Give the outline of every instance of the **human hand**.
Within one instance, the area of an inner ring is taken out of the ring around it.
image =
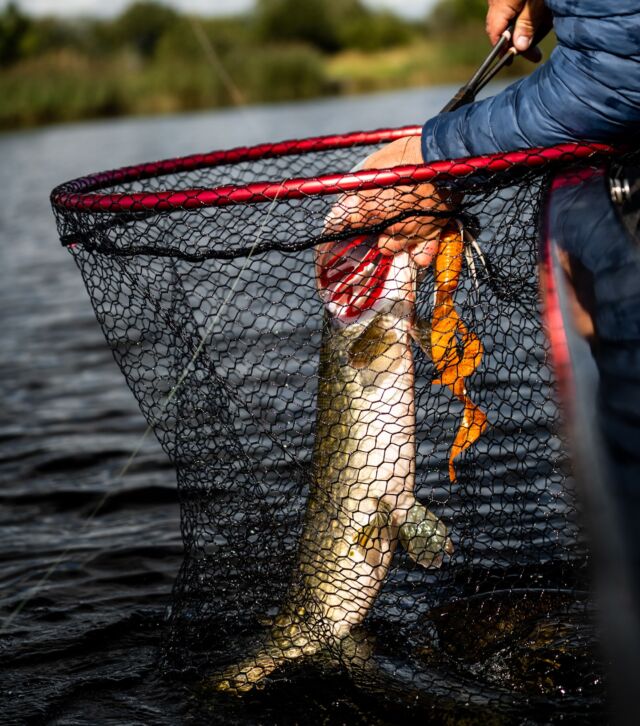
[[[423,212],[428,210],[447,211],[450,194],[436,189],[432,184],[424,183],[381,189],[367,190],[341,196],[325,223],[328,232],[339,232],[349,227],[358,228],[377,224],[411,210]],[[447,224],[448,219],[419,215],[391,225],[378,238],[378,247],[383,254],[392,255],[402,251],[410,251],[416,266],[429,267],[438,250],[440,230]],[[419,165],[424,163],[422,155],[420,137],[416,136],[397,140],[387,145],[367,158],[361,169],[387,169],[403,165]]]
[[[486,24],[487,33],[492,44],[496,44],[502,34],[513,20],[517,18],[513,38],[513,44],[522,56],[533,62],[539,62],[543,56],[538,47],[532,47],[533,40],[539,41],[549,33],[553,25],[551,12],[546,6],[544,0],[488,0],[489,6]]]

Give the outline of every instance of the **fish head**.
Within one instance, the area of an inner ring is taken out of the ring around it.
[[[357,323],[367,323],[379,315],[389,314],[399,318],[411,319],[415,307],[417,268],[409,253],[401,252],[394,255],[385,254],[379,249],[377,235],[362,235],[324,244],[315,249],[316,281],[319,294],[331,319],[340,325],[346,326]]]

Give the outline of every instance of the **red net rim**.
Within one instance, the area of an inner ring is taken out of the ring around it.
[[[606,144],[586,142],[566,143],[547,148],[538,148],[386,169],[288,179],[278,182],[255,182],[244,185],[224,185],[219,187],[130,193],[100,193],[101,189],[167,175],[251,161],[383,143],[421,134],[420,125],[399,128],[319,137],[238,148],[141,164],[85,176],[61,185],[52,191],[51,202],[56,209],[78,213],[136,213],[142,211],[167,212],[202,208],[253,204],[351,192],[459,178],[481,171],[497,173],[516,168],[537,168],[559,162],[569,162],[596,156],[615,154],[616,149]]]

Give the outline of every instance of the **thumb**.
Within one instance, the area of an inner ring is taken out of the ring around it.
[[[523,52],[527,51],[531,47],[535,34],[544,22],[546,14],[546,9],[543,0],[528,0],[516,23],[514,31],[514,45],[518,51]]]

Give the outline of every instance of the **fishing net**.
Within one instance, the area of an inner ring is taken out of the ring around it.
[[[197,681],[216,705],[211,720],[239,724],[252,703],[263,719],[275,700],[288,705],[290,719],[331,723],[357,712],[361,723],[392,723],[410,713],[507,719],[600,716],[604,697],[589,587],[588,551],[581,532],[538,301],[537,242],[541,204],[549,179],[560,167],[601,165],[607,149],[593,145],[574,145],[385,171],[349,171],[385,142],[420,132],[410,128],[261,146],[145,165],[75,180],[53,191],[53,204],[61,237],[80,269],[108,343],[150,426],[176,467],[185,555],[173,595],[163,656],[164,666]],[[429,268],[417,269],[407,254],[385,255],[378,247],[379,235],[393,223],[396,241],[409,230],[441,228],[438,255]],[[367,200],[367,218],[353,222],[353,200]]]

